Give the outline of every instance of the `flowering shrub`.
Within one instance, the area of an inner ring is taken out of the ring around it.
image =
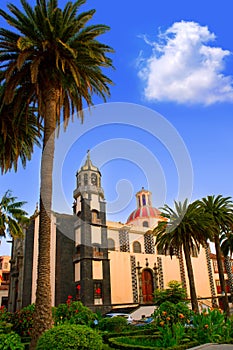
[[[35,307],[34,303],[12,314],[12,319],[11,323],[13,324],[13,330],[22,337],[26,337],[28,336],[30,337],[33,324],[33,314]]]
[[[175,323],[171,325],[166,324],[163,326],[158,326],[158,330],[160,331],[160,335],[159,339],[156,340],[156,346],[166,348],[174,346],[181,344],[181,341],[184,341],[185,337],[188,338],[185,335],[185,326],[179,323]],[[190,338],[186,340],[190,341]]]
[[[188,323],[192,314],[192,312],[189,308],[186,303],[180,302],[176,304],[167,301],[162,303],[158,309],[156,309],[153,315],[154,318],[157,326],[161,326],[162,327],[166,325],[170,326],[176,323],[184,324]]]
[[[33,322],[33,318],[34,304],[32,304],[14,313],[8,312],[5,308],[1,308],[0,311],[0,322],[4,322],[8,324],[8,327],[12,326],[12,330],[18,334],[19,336],[24,337],[30,336],[30,333],[32,328]]]
[[[94,330],[86,326],[82,325],[72,325],[69,324],[65,325],[57,326],[45,332],[40,338],[38,342],[36,350],[49,350],[53,349],[60,350],[78,349],[87,350],[97,350],[102,349],[102,337]]]
[[[72,301],[72,297],[69,296],[67,300],[66,304],[61,304],[57,307],[53,307],[53,312],[54,324],[56,325],[60,325],[65,323],[76,324],[80,324],[90,326],[94,326],[94,321],[98,318],[96,314],[92,312],[89,308],[85,306],[79,301]]]
[[[226,319],[224,315],[221,310],[217,309],[210,309],[198,314],[193,315],[193,336],[198,339],[199,343],[216,342],[228,342],[233,336],[233,327],[232,329],[233,324],[232,320]]]
[[[0,309],[0,321],[5,322],[6,322],[10,323],[11,319],[11,315],[7,310],[5,307],[6,306],[1,306]]]

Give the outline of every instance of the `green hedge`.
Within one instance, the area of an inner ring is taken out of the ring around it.
[[[155,329],[143,329],[135,327],[135,329],[130,331],[128,330],[120,333],[110,332],[102,333],[102,337],[104,342],[108,342],[108,339],[118,337],[123,337],[121,336],[127,337],[125,336],[143,335],[159,335],[159,332],[154,330]]]
[[[37,350],[66,350],[70,349],[89,350],[98,350],[102,349],[103,342],[102,341],[102,337],[94,330],[84,325],[72,325],[69,324],[65,325],[57,326],[45,332],[40,338],[37,345]]]
[[[147,345],[129,344],[122,341],[126,339],[126,337],[116,337],[108,339],[109,345],[116,349],[124,350],[128,349],[133,350],[164,350],[164,347],[158,347]],[[180,345],[166,348],[166,350],[182,350],[190,348],[199,345],[197,341],[193,341]],[[128,338],[133,338],[136,340],[149,338],[150,340],[158,338],[158,335],[150,336],[152,335],[148,336],[141,336],[127,337]]]

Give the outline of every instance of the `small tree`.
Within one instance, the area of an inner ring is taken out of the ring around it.
[[[160,290],[156,290],[154,293],[154,301],[155,305],[160,306],[163,302],[168,301],[174,304],[176,304],[183,301],[183,302],[186,301],[187,296],[186,291],[182,286],[180,282],[173,280],[168,283],[168,288],[166,289]]]
[[[0,237],[6,237],[7,234],[14,238],[18,238],[23,236],[23,230],[24,226],[28,223],[27,212],[22,209],[23,205],[27,202],[22,202],[16,201],[17,197],[13,197],[11,191],[8,190],[3,196],[0,202]]]

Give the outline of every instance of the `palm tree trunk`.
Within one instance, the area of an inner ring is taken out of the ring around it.
[[[216,254],[216,256],[218,267],[219,279],[222,293],[224,294],[222,296],[223,304],[224,311],[228,317],[230,313],[229,310],[229,308],[228,299],[226,291],[226,285],[224,275],[222,260],[222,254],[220,246],[220,242],[219,235],[216,234],[214,238]]]
[[[194,278],[193,270],[190,253],[189,248],[186,242],[184,242],[183,247],[184,247],[184,251],[186,263],[188,276],[189,279],[190,293],[192,308],[192,310],[198,313],[199,311],[197,298],[195,285]]]
[[[211,262],[210,255],[209,246],[206,242],[204,245],[204,246],[206,258],[208,272],[210,288],[211,292],[211,297],[212,307],[216,307],[217,303],[216,295],[215,290],[214,280],[212,272]]]
[[[179,264],[181,280],[182,286],[185,290],[187,293],[187,287],[185,273],[184,264],[182,248],[181,248],[177,250],[177,256],[179,260]]]
[[[230,290],[231,298],[231,302],[233,302],[233,277],[232,272],[231,261],[229,256],[225,256],[224,259],[224,263],[225,267],[228,277],[228,281]]]
[[[54,133],[56,126],[56,110],[58,93],[55,89],[46,90],[46,96],[44,99],[45,106],[44,127],[44,131],[43,150],[41,164],[41,177],[40,196],[39,233],[38,262],[37,273],[38,271],[37,282],[35,310],[33,321],[32,340],[30,346],[30,350],[35,350],[38,339],[41,335],[52,326],[51,292],[51,273],[50,269],[51,225],[52,199],[52,185],[53,165],[55,141]]]

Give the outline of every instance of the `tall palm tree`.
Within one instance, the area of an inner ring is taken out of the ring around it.
[[[9,235],[14,238],[22,238],[24,234],[24,230],[25,226],[28,222],[27,212],[22,209],[25,202],[20,201],[16,201],[18,197],[13,197],[11,191],[8,190],[1,199],[0,204],[0,237],[5,237]]]
[[[161,210],[161,216],[164,217],[164,221],[159,222],[157,227],[153,231],[156,236],[156,240],[155,244],[157,245],[159,250],[170,251],[171,258],[178,250],[183,249],[184,253],[186,264],[189,281],[190,293],[192,308],[194,311],[198,312],[198,304],[193,270],[191,257],[197,250],[199,253],[200,244],[204,245],[209,237],[206,234],[206,229],[209,223],[209,217],[200,214],[202,213],[199,203],[196,201],[190,204],[188,204],[187,198],[183,203],[174,201],[175,206],[174,210],[166,204]]]
[[[18,99],[16,94],[11,104],[5,105],[3,102],[4,86],[0,86],[0,168],[2,173],[5,173],[13,168],[17,172],[18,160],[20,159],[23,167],[27,166],[25,161],[30,160],[34,149],[34,145],[40,146],[40,143],[42,126],[35,113],[35,109],[26,105],[22,99]]]
[[[54,151],[54,133],[62,115],[66,127],[70,117],[77,111],[79,117],[83,118],[83,103],[88,106],[93,105],[92,95],[97,95],[105,101],[110,94],[109,85],[113,82],[103,73],[102,68],[112,68],[112,60],[106,55],[113,52],[112,48],[99,42],[96,38],[110,28],[102,24],[98,25],[93,24],[88,26],[87,22],[93,18],[95,10],[91,10],[79,13],[80,7],[87,1],[81,0],[66,3],[64,9],[58,8],[58,0],[37,0],[34,8],[25,0],[21,0],[22,11],[13,4],[8,5],[10,14],[0,9],[0,15],[17,31],[12,31],[5,29],[0,29],[0,50],[1,74],[6,84],[4,103],[12,102],[14,91],[19,87],[27,91],[28,104],[37,104],[39,114],[44,120],[44,132],[41,168],[40,203],[39,240],[38,273],[33,335],[31,345],[31,349],[35,348],[38,338],[44,331],[52,326],[50,272],[50,249],[52,190],[52,178]]]
[[[224,263],[228,277],[228,281],[230,289],[231,297],[231,302],[233,302],[233,281],[232,268],[231,261],[233,250],[233,233],[231,232],[226,235],[227,234],[223,234],[220,238],[221,249],[224,256]]]
[[[208,243],[207,243],[203,245],[205,246],[204,247],[206,258],[207,268],[208,272],[209,280],[211,295],[211,297],[212,307],[215,308],[217,304],[217,301],[215,289],[214,276],[213,278],[212,264],[210,256],[210,248]]]
[[[221,289],[223,293],[223,302],[224,310],[228,316],[229,314],[229,307],[227,294],[226,290],[226,286],[222,261],[222,253],[220,243],[220,235],[224,233],[228,233],[233,225],[233,205],[231,197],[224,197],[221,195],[216,196],[212,195],[205,198],[203,198],[200,202],[204,212],[210,216],[211,220],[211,224],[208,228],[210,235],[212,235],[215,246],[216,256],[218,266],[218,270]]]

